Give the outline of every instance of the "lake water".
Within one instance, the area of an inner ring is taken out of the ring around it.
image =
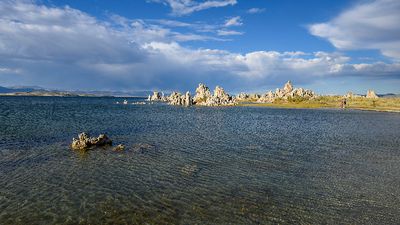
[[[226,107],[216,108],[194,107],[176,107],[163,104],[143,105],[116,105],[123,98],[0,97],[0,224],[279,224],[400,224],[400,114],[357,111],[258,108],[260,107]],[[82,153],[72,151],[69,147],[72,138],[84,131],[96,136],[105,132],[116,144],[123,143],[127,149],[120,153],[105,149],[98,149]],[[139,145],[149,147],[136,152]],[[127,99],[131,101],[138,101],[143,99]]]

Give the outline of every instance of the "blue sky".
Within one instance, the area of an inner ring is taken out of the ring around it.
[[[285,81],[292,80],[295,85],[313,89],[321,94],[353,92],[362,93],[374,88],[378,93],[400,93],[400,2],[396,0],[359,0],[355,1],[341,0],[307,0],[303,1],[287,0],[122,0],[86,0],[5,0],[0,3],[0,86],[30,85],[69,90],[136,90],[193,91],[198,82],[204,82],[210,86],[221,85],[231,93],[245,91],[261,93],[282,86]]]

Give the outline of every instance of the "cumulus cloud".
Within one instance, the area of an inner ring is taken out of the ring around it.
[[[150,0],[148,1],[153,2],[162,3],[169,6],[172,10],[172,15],[179,16],[187,15],[197,11],[199,11],[211,8],[223,7],[237,4],[237,0],[212,0],[204,1],[200,2],[192,0]]]
[[[238,16],[230,18],[225,21],[225,25],[226,27],[235,26],[239,26],[243,25],[243,23],[240,16]]]
[[[378,62],[367,64],[352,64],[349,57],[336,53],[318,52],[314,53],[294,52],[259,51],[240,54],[216,49],[201,49],[185,47],[178,39],[203,39],[198,37],[178,33],[164,27],[146,23],[142,20],[132,20],[117,16],[108,21],[101,21],[78,10],[67,7],[60,8],[19,1],[0,2],[0,82],[17,85],[37,85],[52,88],[70,89],[147,90],[155,88],[163,90],[186,90],[203,81],[212,86],[219,84],[230,90],[239,87],[243,89],[259,87],[268,84],[280,84],[286,80],[307,82],[327,77],[339,77],[347,75],[369,77],[399,76],[400,64]],[[184,24],[173,24],[168,22],[171,26]]]
[[[346,50],[371,49],[375,49],[380,50],[383,55],[397,59],[400,59],[400,28],[399,24],[400,18],[400,1],[396,0],[376,0],[363,2],[343,12],[335,18],[325,23],[312,24],[309,28],[311,34],[324,38],[333,44],[336,48]]]
[[[252,14],[256,14],[260,13],[265,12],[266,9],[264,8],[251,8],[247,10],[247,13]]]

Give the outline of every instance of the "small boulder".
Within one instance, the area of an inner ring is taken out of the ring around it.
[[[114,151],[124,151],[125,150],[125,146],[122,144],[120,144],[116,146],[113,150]]]
[[[112,141],[104,134],[100,134],[97,138],[93,137],[91,137],[86,133],[82,133],[78,135],[78,139],[74,138],[71,144],[71,148],[74,150],[87,150],[94,147],[99,147],[109,145],[111,146],[112,145]]]

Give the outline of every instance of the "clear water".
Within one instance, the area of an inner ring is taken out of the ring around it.
[[[400,224],[400,114],[357,111],[325,110],[277,109],[250,107],[192,108],[176,107],[161,104],[147,105],[117,105],[113,103],[124,99],[110,98],[6,97],[0,97],[0,224],[279,224]],[[116,144],[123,143],[128,149],[120,154],[108,149],[100,149],[81,154],[69,149],[70,140],[83,130],[95,136],[106,132]],[[138,144],[155,146],[141,152],[133,151]]]

